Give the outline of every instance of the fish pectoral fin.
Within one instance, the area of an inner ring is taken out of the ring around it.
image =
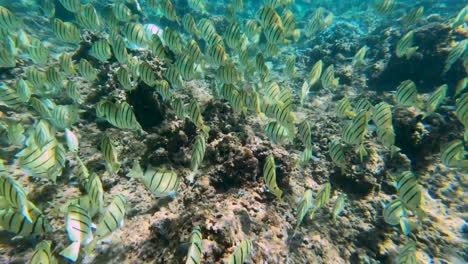
[[[80,247],[80,242],[78,241],[76,241],[74,242],[59,253],[59,255],[60,255],[73,262],[74,262],[78,259]]]

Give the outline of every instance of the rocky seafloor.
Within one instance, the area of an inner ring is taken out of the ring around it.
[[[254,248],[250,263],[392,263],[399,247],[409,240],[398,229],[385,223],[382,216],[383,203],[388,203],[397,193],[392,182],[400,172],[412,169],[424,189],[425,205],[427,216],[418,231],[411,235],[417,242],[419,257],[427,263],[461,263],[468,258],[466,246],[466,199],[464,192],[468,183],[466,175],[442,165],[438,154],[442,144],[463,134],[463,129],[448,106],[455,104],[449,98],[437,112],[421,124],[416,113],[404,108],[395,107],[393,123],[397,137],[396,145],[403,150],[394,156],[378,142],[371,131],[364,143],[369,153],[362,163],[354,149],[346,149],[347,168],[344,174],[332,162],[328,154],[328,143],[342,135],[343,121],[336,117],[335,105],[344,95],[354,100],[365,94],[374,103],[393,100],[388,90],[407,78],[399,69],[413,69],[405,74],[421,78],[419,83],[426,93],[448,80],[440,74],[447,52],[443,48],[448,42],[461,36],[455,35],[442,24],[435,22],[415,29],[421,56],[409,61],[400,61],[391,56],[392,48],[402,33],[384,26],[354,39],[352,28],[345,24],[339,25],[330,34],[315,38],[316,46],[297,52],[298,60],[305,63],[297,69],[305,73],[318,58],[324,60],[325,64],[334,63],[341,81],[340,89],[334,95],[316,86],[303,107],[298,105],[300,80],[282,76],[279,68],[274,68],[278,84],[292,87],[296,92],[294,113],[297,120],[307,119],[311,123],[314,160],[303,166],[296,165],[302,148],[299,142],[284,146],[271,143],[263,131],[261,121],[252,114],[245,116],[234,113],[227,103],[211,95],[210,73],[202,80],[187,82],[186,90],[180,90],[180,97],[186,99],[188,90],[202,106],[204,122],[210,127],[205,158],[193,184],[186,179],[190,174],[190,153],[197,128],[188,120],[178,120],[168,104],[144,85],[131,92],[116,91],[104,74],[99,83],[89,87],[86,110],[76,126],[80,140],[80,156],[90,171],[96,172],[101,177],[108,202],[114,194],[124,194],[128,202],[124,226],[99,243],[93,253],[82,259],[82,263],[182,263],[186,254],[192,228],[199,225],[203,236],[203,263],[223,263],[240,241],[247,238],[253,240]],[[26,176],[18,178],[28,191],[28,198],[42,208],[51,222],[54,231],[43,237],[53,241],[54,252],[58,252],[69,244],[64,225],[64,216],[60,211],[67,201],[82,194],[78,186],[70,183],[76,164],[71,160],[55,186]],[[95,117],[93,101],[108,92],[118,94],[133,106],[138,120],[145,130],[142,134],[118,129]],[[149,165],[173,169],[182,177],[178,195],[156,200],[139,181],[126,177],[136,159],[145,167]],[[332,187],[331,201],[310,220],[306,219],[298,232],[294,232],[297,202],[307,188],[316,193],[328,181]],[[36,240],[17,238],[2,230],[0,238],[0,263],[24,263],[31,258]],[[106,171],[98,145],[103,133],[110,136],[117,148],[121,169],[115,176]],[[262,169],[266,158],[272,152],[277,165],[278,184],[284,193],[281,202],[266,190],[262,177]],[[347,60],[364,44],[370,46],[368,66],[360,70],[350,69]],[[331,220],[333,201],[342,193],[347,195],[346,208],[335,225]],[[3,148],[0,157],[8,161],[18,149]],[[462,64],[452,67],[451,76],[466,76]],[[3,115],[27,119],[27,114],[17,114],[2,106]],[[2,72],[2,79],[12,78],[18,69]],[[346,34],[348,40],[342,43],[329,41],[340,38],[336,34]],[[420,73],[415,65],[428,65]],[[428,45],[437,33],[437,43]]]

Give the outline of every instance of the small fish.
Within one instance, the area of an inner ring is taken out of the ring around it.
[[[0,6],[0,28],[5,28],[5,29],[14,31],[16,29],[20,26],[21,22],[10,10],[2,6]]]
[[[81,11],[80,11],[75,14],[76,19],[79,24],[84,28],[95,31],[99,31],[100,30],[102,25],[101,20],[95,8],[90,4],[87,4],[82,7]]]
[[[394,0],[379,0],[381,1],[376,1],[376,2],[373,6],[373,7],[376,12],[377,13],[381,15],[388,15],[393,11],[395,7],[395,3]]]
[[[81,40],[81,34],[79,29],[73,24],[69,22],[64,22],[61,20],[57,18],[56,17],[53,21],[53,25],[52,27],[53,31],[58,38],[62,41],[68,43],[76,44],[80,42]]]
[[[328,145],[328,152],[332,160],[335,164],[341,168],[342,173],[344,173],[346,164],[344,151],[343,147],[339,141],[335,140],[336,141],[331,141]]]
[[[88,179],[86,186],[86,190],[88,195],[89,203],[89,208],[88,212],[90,217],[94,217],[97,213],[101,213],[103,212],[104,202],[104,192],[101,180],[97,174],[93,173]]]
[[[46,100],[42,99],[39,99],[35,97],[31,97],[29,102],[31,107],[42,117],[45,118],[50,118],[51,116],[51,110],[52,110],[44,101]],[[1,95],[0,93],[0,97],[1,99]]]
[[[360,161],[362,161],[364,156],[367,156],[367,152],[365,149],[363,144],[364,138],[367,132],[368,126],[368,113],[365,111],[363,111],[358,113],[353,121],[350,125],[346,126],[343,132],[342,136],[345,143],[359,146]]]
[[[323,184],[320,190],[317,194],[314,204],[314,211],[315,211],[323,207],[329,200],[330,199],[331,187],[330,183],[327,183]]]
[[[35,250],[33,254],[29,263],[30,264],[58,264],[57,260],[53,255],[51,251],[51,242],[46,240],[42,241],[36,245]]]
[[[87,168],[79,156],[77,156],[76,175],[77,180],[80,185],[85,189],[86,189],[90,174]]]
[[[217,75],[216,73],[217,78],[221,83],[230,84],[235,84],[240,83],[242,79],[241,74],[237,69],[233,63],[227,63],[229,64],[221,65],[217,70]]]
[[[44,73],[43,72],[38,70],[36,67],[31,67],[26,70],[26,78],[28,82],[32,84],[34,88],[42,88],[42,87],[46,81],[46,77]]]
[[[349,101],[348,97],[345,97],[339,101],[336,110],[338,117],[343,118],[348,118],[353,119],[356,115]]]
[[[366,64],[365,63],[364,60],[364,58],[366,54],[369,49],[367,46],[365,46],[358,50],[358,51],[355,55],[352,62],[352,65],[355,67]]]
[[[337,218],[342,212],[344,210],[346,197],[344,194],[340,194],[337,199],[336,199],[333,207],[332,216],[333,223],[337,224],[336,223],[336,220]]]
[[[52,87],[62,88],[63,87],[63,83],[64,77],[62,73],[54,67],[48,67],[45,72],[46,80]]]
[[[414,31],[412,30],[408,32],[398,41],[398,42],[396,46],[396,54],[398,58],[402,58],[405,55],[406,59],[410,59],[416,52],[418,48],[418,46],[414,46]]]
[[[75,66],[72,60],[72,55],[64,52],[59,56],[59,65],[61,69],[65,74],[70,75],[76,75],[76,71]]]
[[[391,150],[391,156],[392,158],[394,154],[399,151],[399,147],[398,149],[394,144],[395,144],[395,138],[396,136],[394,131],[393,126],[389,126],[385,127],[377,127],[376,134],[377,132],[377,138],[381,141],[383,145]]]
[[[188,6],[194,10],[202,13],[206,12],[206,5],[205,0],[188,0]]]
[[[287,57],[286,56],[285,62],[286,66],[284,70],[286,75],[291,76],[289,77],[294,78],[296,75],[296,67],[295,69],[296,56],[292,55]]]
[[[65,137],[67,146],[70,152],[77,152],[79,147],[79,142],[78,138],[70,129],[66,128],[65,131]]]
[[[272,25],[277,25],[277,27],[282,28],[282,22],[280,17],[278,14],[272,7],[264,5],[257,10],[256,16],[260,23],[263,28],[265,28]]]
[[[28,49],[28,53],[31,60],[35,63],[41,65],[46,65],[49,57],[49,48],[44,46],[44,45],[40,40],[33,38],[31,38],[31,44]]]
[[[115,57],[119,63],[124,64],[128,62],[128,52],[126,48],[125,43],[122,37],[120,36],[118,36],[111,42],[112,46],[112,51]]]
[[[283,125],[276,121],[272,121],[272,122],[267,123],[265,127],[265,131],[269,138],[273,143],[282,145],[286,144],[291,143],[294,136],[291,130],[291,128],[289,128]]]
[[[339,79],[341,78],[335,78],[334,73],[334,65],[330,65],[324,70],[322,76],[321,74],[321,79],[322,85],[326,90],[333,91],[337,89],[339,84]]]
[[[416,264],[420,263],[416,255],[416,243],[412,240],[410,240],[407,244],[399,249],[398,255],[396,259],[396,264]]]
[[[79,114],[78,109],[76,106],[70,105],[58,105],[53,108],[51,112],[51,116],[50,120],[52,124],[56,127],[60,129],[63,129],[71,127],[71,126],[79,121]]]
[[[195,78],[195,68],[194,61],[187,55],[180,55],[176,60],[174,64],[177,70],[182,78],[187,81],[191,80]]]
[[[152,68],[151,65],[146,62],[142,62],[139,66],[140,77],[143,82],[145,83],[149,86],[154,86],[158,78],[155,72]]]
[[[153,54],[155,56],[160,58],[161,59],[166,59],[169,57],[167,53],[166,48],[163,43],[161,39],[158,35],[153,35],[151,40],[149,44],[149,49]]]
[[[434,93],[430,96],[428,102],[427,100],[426,108],[427,114],[430,114],[436,111],[439,106],[443,101],[445,99],[448,87],[445,83],[444,85],[439,86]]]
[[[53,139],[55,132],[54,128],[48,121],[41,119],[33,125],[33,128],[29,135],[29,137],[26,143],[27,146],[33,144],[41,147],[51,140]]]
[[[187,47],[187,51],[194,63],[201,63],[203,62],[203,58],[204,56],[198,44],[195,40],[194,41],[193,39],[189,41]]]
[[[296,211],[297,217],[295,230],[296,232],[299,228],[304,218],[308,213],[308,212],[314,208],[313,198],[313,194],[311,190],[309,189],[304,192],[304,193],[302,197],[298,203]]]
[[[138,162],[135,160],[132,170],[126,176],[141,180],[145,186],[154,196],[158,198],[172,195],[178,191],[179,183],[179,178],[177,174],[173,171],[166,170],[150,167],[149,166],[143,174],[143,172]]]
[[[163,78],[164,77],[174,86],[180,89],[180,88],[184,88],[184,83],[180,74],[175,66],[176,65],[170,65],[163,74]]]
[[[300,103],[302,107],[309,93],[309,92],[311,86],[305,79],[301,87],[301,92]]]
[[[313,151],[311,146],[306,146],[303,151],[300,157],[299,164],[303,166],[304,165],[311,160],[312,160],[313,156]]]
[[[167,101],[172,99],[173,97],[173,95],[170,89],[170,87],[169,83],[165,80],[161,80],[161,81],[156,82],[155,89],[157,93],[161,96],[164,101]]]
[[[190,119],[195,125],[198,129],[200,129],[206,134],[208,134],[209,130],[209,128],[205,125],[204,124],[202,116],[198,103],[194,100],[192,99],[189,105],[188,110],[188,115]]]
[[[100,40],[95,42],[92,46],[90,51],[90,55],[97,59],[101,62],[105,62],[110,59],[112,55],[111,50],[109,43],[105,40]]]
[[[405,15],[401,18],[401,21],[404,26],[407,27],[410,25],[415,24],[422,16],[424,12],[424,6],[420,6],[412,9]]]
[[[113,200],[106,209],[103,216],[97,225],[95,235],[95,239],[101,239],[105,237],[113,232],[119,228],[123,227],[124,220],[125,216],[125,207],[127,202],[124,195],[120,194],[115,195]]]
[[[267,25],[264,28],[264,34],[268,43],[271,44],[287,44],[288,41],[285,38],[285,34],[284,30],[280,24],[274,23],[270,23],[272,24]]]
[[[261,31],[261,29],[256,20],[246,20],[243,28],[246,35],[251,41],[253,43],[257,42],[255,40],[259,38],[259,34]]]
[[[73,13],[76,13],[80,11],[81,9],[81,1],[79,0],[59,0],[59,1],[65,9]]]
[[[312,140],[310,124],[307,120],[305,120],[299,124],[298,129],[298,137],[303,143],[306,147],[311,146],[312,144]]]
[[[200,135],[195,138],[195,141],[193,145],[191,156],[191,171],[196,172],[203,161],[206,149],[206,140],[204,136]]]
[[[357,113],[358,112],[365,111],[369,113],[369,116],[373,117],[374,107],[370,101],[366,98],[360,98],[355,107]]]
[[[422,204],[423,203],[422,188],[418,183],[417,179],[411,171],[405,171],[398,177],[396,185],[397,189],[397,193],[400,200],[405,208],[414,212],[421,210]]]
[[[95,69],[94,68],[90,62],[83,58],[82,58],[78,64],[77,69],[77,70],[81,77],[82,77],[86,80],[91,82],[97,79],[97,70]]]
[[[280,201],[283,192],[278,186],[276,182],[276,167],[274,157],[271,153],[266,159],[265,162],[263,170],[263,176],[265,185],[266,184],[268,191],[275,195]]]
[[[223,65],[227,62],[228,58],[227,54],[225,51],[224,47],[218,44],[214,44],[216,45],[210,46],[208,48],[206,54],[210,62],[217,66]]]
[[[418,109],[420,104],[419,98],[416,86],[414,82],[410,80],[406,80],[401,83],[397,88],[395,98],[398,104],[408,107],[414,107]]]
[[[7,136],[8,142],[12,145],[18,146],[22,146],[23,145],[25,140],[24,131],[25,131],[23,125],[19,122],[18,122],[7,120]]]
[[[0,174],[0,197],[3,196],[6,202],[10,205],[12,209],[15,209],[20,212],[29,225],[33,222],[33,218],[31,215],[31,209],[29,206],[30,202],[28,201],[26,193],[20,184],[11,177],[6,175]]]
[[[120,164],[118,160],[118,155],[110,139],[107,135],[104,135],[101,141],[101,142],[100,146],[103,157],[106,163],[106,167],[109,172],[113,174],[116,174],[120,169]]]
[[[454,17],[452,24],[451,22],[451,27],[455,29],[456,28],[462,25],[466,22],[468,21],[468,8],[466,5],[465,7],[461,9],[455,18]]]
[[[240,50],[242,45],[242,41],[245,36],[244,36],[238,23],[237,22],[229,24],[224,34],[224,39],[229,47],[234,50]]]
[[[201,34],[193,17],[190,13],[186,13],[183,17],[182,20],[182,24],[185,31],[197,39],[200,38]]]
[[[114,104],[108,101],[101,101],[96,107],[96,112],[98,117],[105,118],[108,122],[117,127],[122,129],[139,130],[143,129],[140,124],[139,124],[133,111],[130,105],[126,102],[122,102]]]
[[[171,102],[170,103],[172,108],[176,114],[177,118],[181,119],[179,120],[184,120],[186,116],[186,113],[185,108],[181,100],[177,98],[172,98]]]
[[[69,80],[65,86],[65,91],[67,96],[76,104],[81,104],[84,102],[83,95],[80,93],[79,88],[78,88],[76,83]]]
[[[211,35],[215,35],[216,34],[216,30],[213,21],[207,18],[202,18],[197,25],[200,31],[202,39],[203,38],[206,42],[210,37]]]
[[[389,127],[393,127],[392,120],[392,113],[391,108],[392,106],[385,102],[378,103],[380,104],[375,105],[372,117],[373,117],[373,121],[377,127],[382,128]]]
[[[283,13],[281,18],[283,23],[284,31],[286,34],[286,36],[288,36],[292,35],[296,28],[296,20],[293,13],[288,9],[284,9]]]
[[[230,264],[238,264],[246,262],[252,251],[252,246],[253,248],[252,242],[249,240],[242,240],[241,242],[230,256],[227,263]]]
[[[93,239],[93,235],[91,229],[92,222],[90,217],[85,209],[76,204],[72,204],[68,206],[66,220],[66,228],[69,240],[73,243],[67,247],[58,254],[73,262],[75,262],[78,258],[80,250],[80,245],[85,246],[89,244]]]
[[[176,13],[176,10],[170,0],[161,0],[159,4],[159,8],[166,19],[177,22],[180,25],[179,18]]]
[[[115,3],[112,8],[113,12],[114,15],[117,20],[121,22],[129,22],[133,17],[131,9],[126,6],[125,3]]]
[[[181,54],[182,52],[183,45],[183,41],[181,36],[178,31],[176,31],[169,27],[166,27],[163,31],[162,38],[164,42],[165,45],[172,51],[176,54]]]
[[[199,264],[201,263],[203,244],[201,230],[199,226],[195,226],[197,227],[194,227],[191,233],[190,245],[187,256],[187,260],[186,260],[185,264]]]
[[[447,57],[443,71],[445,73],[447,73],[455,62],[462,57],[462,56],[465,52],[468,46],[468,39],[466,39],[464,40],[459,42],[456,46],[451,49]]]
[[[128,23],[123,27],[122,31],[129,42],[137,47],[146,47],[149,41],[142,25],[137,23]]]
[[[19,236],[27,237],[37,235],[41,235],[51,231],[51,227],[49,223],[45,217],[34,205],[30,205],[31,211],[30,210],[31,220],[30,224],[23,215],[12,208],[0,210],[0,226],[6,230],[10,232],[14,233]]]
[[[389,204],[385,206],[383,213],[383,215],[385,222],[391,225],[396,225],[400,224],[402,220],[406,215],[403,204],[402,203],[399,199],[395,199]]]
[[[459,166],[460,161],[464,159],[464,144],[462,140],[457,139],[449,142],[443,146],[441,152],[441,156],[440,158],[442,163],[446,166],[455,168]]]

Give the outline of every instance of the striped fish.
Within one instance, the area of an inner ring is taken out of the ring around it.
[[[31,106],[41,117],[46,118],[50,118],[51,116],[51,110],[52,110],[44,101],[46,100],[42,99],[39,99],[35,97],[31,97],[29,102]],[[1,94],[0,97],[1,99]],[[1,92],[1,88],[0,90]]]
[[[13,89],[9,87],[5,84],[0,84],[0,104],[3,105],[10,107],[15,109],[23,105],[23,102],[17,92]]]
[[[335,224],[337,218],[342,212],[344,210],[346,197],[344,194],[340,194],[336,200],[335,201],[332,212],[332,219]]]
[[[382,128],[384,128],[393,127],[392,120],[392,113],[391,108],[392,106],[387,103],[383,102],[380,103],[376,105],[375,105],[372,117],[373,117],[373,121],[377,127]]]
[[[466,50],[468,45],[468,40],[466,39],[457,44],[456,46],[451,49],[447,57],[444,68],[443,72],[446,73],[450,70],[451,66],[460,58],[462,57]]]
[[[335,78],[334,74],[334,65],[330,65],[324,70],[322,75],[321,76],[321,82],[323,87],[327,90],[332,91],[336,90],[336,88],[338,88],[340,78]]]
[[[48,67],[46,70],[45,74],[47,82],[53,87],[62,88],[63,84],[64,77],[62,73],[54,67]]]
[[[21,212],[18,212],[11,208],[7,209],[0,210],[0,225],[2,228],[19,236],[28,237],[28,236],[41,235],[51,231],[51,227],[49,223],[43,214],[36,208],[32,204],[30,213],[32,222],[28,224],[28,222]]]
[[[130,75],[127,69],[123,67],[120,67],[117,71],[116,73],[117,79],[122,86],[125,90],[131,90],[133,89],[135,85],[132,81],[130,77]]]
[[[241,242],[230,256],[227,263],[230,264],[240,264],[246,262],[246,261],[251,254],[253,245],[251,241],[249,240],[242,240]]]
[[[75,75],[76,73],[75,65],[74,64],[72,60],[72,55],[64,52],[59,56],[59,65],[62,71],[66,73],[64,74],[71,75]]]
[[[42,65],[47,64],[47,63],[49,56],[49,48],[44,46],[42,42],[38,39],[32,38],[31,40],[31,44],[28,49],[28,52],[29,56],[34,63]]]
[[[272,122],[267,123],[265,127],[265,131],[270,141],[271,141],[276,144],[284,145],[292,142],[292,137],[294,136],[290,128],[283,125],[276,121],[272,121]]]
[[[300,157],[299,162],[300,165],[303,166],[313,158],[313,150],[311,146],[306,146],[303,151]]]
[[[101,101],[96,107],[96,112],[98,117],[104,118],[111,124],[119,128],[123,129],[138,130],[142,129],[141,125],[139,124],[133,111],[130,105],[126,102],[122,102],[114,104],[108,101]]]
[[[395,136],[394,130],[392,126],[388,127],[377,127],[377,136],[379,140],[380,141],[381,141],[384,146],[391,149],[394,148],[395,140]]]
[[[56,17],[53,21],[53,25],[52,27],[53,31],[58,38],[62,41],[68,43],[76,44],[80,42],[81,40],[81,34],[79,29],[73,24],[69,22],[64,22],[61,20],[57,18]]]
[[[79,145],[78,137],[69,129],[65,129],[65,137],[67,146],[69,151],[75,153],[78,151]]]
[[[95,42],[92,46],[90,51],[90,55],[97,59],[101,62],[105,62],[110,59],[112,55],[111,50],[109,43],[105,40],[100,40]]]
[[[299,124],[298,129],[298,137],[303,143],[306,147],[311,146],[312,144],[312,140],[310,124],[307,120],[305,120]]]
[[[276,11],[272,8],[268,6],[263,6],[258,9],[256,16],[262,27],[265,28],[271,25],[276,24],[277,26],[282,28],[282,22],[280,17]]]
[[[108,136],[104,135],[101,141],[101,142],[100,146],[103,157],[106,163],[106,168],[111,174],[115,174],[119,171],[120,167],[120,164],[118,160],[118,155],[112,142]]]
[[[76,173],[76,177],[78,182],[82,187],[86,189],[88,182],[90,174],[87,168],[79,156],[77,156]]]
[[[112,8],[113,12],[114,15],[117,20],[121,22],[128,22],[133,18],[131,9],[126,6],[125,3],[115,3]]]
[[[65,87],[66,87],[65,92],[66,90],[66,95],[76,104],[82,104],[84,101],[83,96],[80,92],[77,86],[77,84],[71,81],[68,81]]]
[[[79,116],[78,109],[76,106],[68,105],[58,105],[53,108],[51,112],[51,116],[50,120],[53,125],[58,128],[61,129],[69,128],[70,127],[74,124],[79,121]]]
[[[26,193],[20,184],[13,179],[12,177],[0,174],[0,197],[3,196],[12,209],[14,209],[20,212],[29,224],[33,223],[33,219],[30,213],[31,209],[29,207],[29,202]]]
[[[195,64],[196,63],[201,63],[203,62],[203,58],[204,56],[198,44],[195,40],[193,40],[193,39],[189,41],[187,45],[187,52]]]
[[[427,102],[426,107],[427,114],[430,114],[436,111],[439,106],[443,101],[445,99],[448,87],[445,83],[444,85],[439,86],[436,90],[429,98]]]
[[[34,144],[38,146],[42,146],[54,138],[55,130],[53,129],[48,121],[41,119],[33,125],[33,127],[32,131],[29,136],[28,141],[30,142],[26,142],[27,147],[28,145]]]
[[[180,54],[182,52],[182,48],[183,42],[181,35],[176,31],[169,27],[167,27],[163,30],[162,39],[164,40],[164,44],[172,51],[176,54]]]
[[[263,31],[267,41],[270,44],[286,44],[285,35],[285,33],[281,25],[276,23],[272,23],[272,24],[267,25],[264,27],[264,31]]]
[[[207,49],[206,54],[209,59],[209,61],[215,65],[216,66],[224,65],[227,62],[228,58],[227,54],[225,51],[224,47],[218,44],[215,45],[211,46],[210,45]]]
[[[451,27],[455,29],[456,28],[460,26],[467,21],[468,21],[468,8],[466,5],[465,7],[461,9],[455,18],[454,17],[452,24],[451,22]]]
[[[216,30],[213,21],[207,18],[201,18],[197,25],[200,31],[201,35],[201,36],[205,41],[210,38],[211,35],[215,35],[216,34]]]
[[[344,142],[353,145],[359,146],[359,151],[361,162],[363,159],[363,157],[367,155],[367,151],[365,149],[363,144],[364,138],[367,132],[368,124],[368,113],[364,111],[358,113],[352,123],[345,128],[342,135]]]
[[[146,62],[142,62],[139,66],[140,76],[141,80],[145,83],[150,86],[154,86],[158,78],[155,72],[150,65]]]
[[[60,145],[54,137],[48,142],[40,147],[33,144],[28,146],[18,153],[16,155],[20,167],[30,173],[34,176],[36,176],[51,180],[52,182],[56,182],[56,177],[62,173],[62,167],[64,166],[65,154],[65,150],[62,145]]]
[[[81,1],[79,0],[59,0],[59,1],[65,9],[73,13],[76,13],[80,11],[81,9]]]
[[[97,213],[101,213],[103,212],[104,202],[104,192],[101,180],[97,174],[93,173],[88,179],[86,186],[86,190],[88,195],[89,203],[90,204],[88,212],[90,217],[94,217]]]
[[[188,116],[193,123],[194,123],[197,128],[202,130],[205,134],[208,134],[209,130],[209,128],[205,125],[204,124],[202,116],[198,103],[193,99],[192,99],[188,107]]]
[[[278,186],[276,182],[276,167],[274,157],[271,153],[266,159],[265,162],[263,169],[263,176],[264,182],[269,192],[273,193],[280,201],[283,192]]]
[[[379,0],[378,2],[377,0],[373,6],[373,7],[376,12],[377,13],[381,15],[387,15],[391,13],[394,9],[395,8],[395,4],[394,0]]]
[[[366,98],[363,98],[359,99],[355,107],[357,113],[358,112],[364,111],[368,112],[369,116],[373,117],[374,107],[370,101]]]
[[[122,31],[129,42],[134,45],[138,47],[146,47],[149,41],[142,25],[141,24],[133,23],[128,23],[123,27]]]
[[[101,19],[98,14],[95,8],[90,4],[85,4],[87,5],[84,5],[80,12],[75,14],[76,19],[79,24],[84,28],[95,31],[99,31],[100,30],[102,25],[101,23]]]
[[[124,195],[120,194],[115,195],[113,200],[106,209],[105,213],[100,221],[97,226],[95,235],[96,239],[102,238],[110,234],[114,231],[123,226],[125,215],[125,207],[127,202]]]
[[[364,60],[364,58],[366,54],[369,49],[367,46],[365,46],[358,50],[358,51],[353,58],[352,63],[353,66],[355,67],[366,64],[365,63]]]
[[[406,80],[401,83],[397,88],[395,98],[398,104],[408,107],[412,106],[413,107],[418,108],[419,102],[419,100],[416,86],[414,82],[410,80]]]
[[[412,240],[410,240],[407,244],[400,248],[398,252],[398,257],[397,255],[395,264],[416,264],[420,263],[416,255],[416,243]]]
[[[348,118],[353,119],[355,116],[356,115],[352,108],[350,103],[348,97],[345,97],[339,101],[337,106],[336,110],[338,117],[343,118]]]
[[[46,81],[46,77],[44,72],[40,71],[35,67],[31,67],[26,70],[26,77],[29,82],[36,88],[42,88],[42,87]]]
[[[261,29],[256,20],[245,20],[245,23],[243,28],[244,30],[244,32],[251,41],[252,42],[254,42],[254,40],[258,35],[260,33]]]
[[[36,245],[35,250],[30,260],[29,264],[58,264],[57,260],[53,255],[51,251],[51,242],[47,241],[48,240],[44,240],[42,241]]]
[[[16,56],[6,49],[3,49],[3,47],[0,51],[0,67],[5,68],[11,68],[16,66]]]
[[[418,183],[417,179],[411,171],[405,171],[398,177],[396,185],[397,189],[397,194],[400,200],[405,208],[414,212],[420,210],[423,202],[422,191],[422,187]]]
[[[216,76],[218,80],[222,83],[229,84],[236,84],[241,82],[242,78],[241,79],[241,74],[237,69],[233,63],[227,63],[227,64],[219,66],[217,70]]]
[[[25,138],[24,133],[24,129],[23,125],[19,122],[16,122],[11,120],[7,120],[6,125],[7,123],[7,135],[8,143],[11,145],[18,146],[22,146],[24,143]]]
[[[230,48],[236,50],[240,48],[241,42],[244,36],[243,35],[240,27],[238,23],[234,22],[234,23],[229,24],[224,34],[224,39],[229,47]]]
[[[162,13],[166,19],[177,22],[180,25],[179,18],[176,13],[176,11],[173,5],[170,0],[161,0],[159,4],[159,8]]]
[[[176,115],[180,120],[184,120],[186,115],[185,110],[185,108],[181,100],[177,98],[173,98],[170,103],[172,108]]]
[[[232,4],[233,8],[236,12],[241,12],[244,6],[243,4],[243,0],[232,0]]]
[[[179,178],[176,172],[152,167],[148,167],[144,173],[141,168],[137,161],[135,161],[132,170],[126,176],[141,180],[145,186],[154,196],[158,198],[167,196],[171,196],[178,191],[179,183]]]
[[[193,61],[190,56],[186,55],[181,55],[180,57],[179,55],[174,64],[174,65],[182,78],[187,81],[192,80],[195,76],[195,66]]]
[[[320,190],[317,194],[314,204],[314,211],[315,211],[321,208],[329,201],[331,192],[331,187],[330,183],[327,183],[323,184]]]
[[[346,162],[345,159],[345,155],[344,150],[342,145],[339,141],[335,140],[336,141],[331,141],[328,145],[328,152],[332,160],[335,164],[336,165],[340,167],[343,174],[345,171]]]
[[[385,222],[391,225],[397,225],[401,223],[402,219],[402,218],[406,216],[406,211],[405,213],[404,207],[402,203],[399,199],[394,200],[384,207],[383,215]]]
[[[92,221],[90,217],[85,209],[76,204],[70,204],[67,209],[66,224],[66,228],[69,240],[73,243],[67,247],[58,254],[73,262],[75,262],[78,258],[80,250],[80,246],[83,245],[84,246],[88,244],[92,241],[93,237],[91,229]]]
[[[190,13],[186,13],[183,17],[182,20],[182,24],[185,31],[194,37],[198,39],[198,37],[199,39],[201,34],[193,17]]]
[[[184,83],[180,74],[175,66],[176,65],[170,65],[163,74],[163,78],[164,76],[172,85],[178,88],[184,88]]]
[[[204,0],[188,0],[187,2],[189,7],[196,11],[201,12],[203,12],[202,13],[206,11],[206,4]]]
[[[296,57],[295,55],[291,55],[291,56],[286,57],[285,62],[286,65],[284,69],[285,74],[291,77],[291,78],[295,78],[296,74],[295,61],[296,63]]]
[[[285,34],[286,32],[286,36],[292,35],[296,27],[296,20],[293,13],[288,9],[284,9],[283,13],[281,18],[283,23]]]
[[[2,6],[0,6],[0,28],[2,28],[13,31],[19,27],[21,23],[21,21],[8,9]]]
[[[455,140],[451,141],[443,146],[441,152],[441,156],[440,158],[442,163],[446,166],[455,168],[459,166],[460,161],[464,159],[464,144],[462,140],[456,139],[458,140]]]
[[[296,225],[295,230],[296,232],[299,228],[304,218],[308,213],[308,212],[314,208],[313,195],[312,191],[308,189],[304,193],[301,199],[299,200],[296,211],[297,216],[296,217]]]
[[[28,102],[31,96],[32,92],[31,88],[32,88],[30,83],[21,78],[16,81],[16,92],[18,96],[19,99],[24,103]]]
[[[195,141],[193,145],[191,156],[191,171],[196,172],[201,164],[202,164],[206,149],[206,140],[204,136],[200,135],[195,138]]]
[[[158,35],[153,35],[149,45],[149,48],[153,55],[161,59],[168,59],[168,55],[165,47],[162,41]]]
[[[164,101],[166,101],[171,100],[171,99],[173,96],[172,92],[171,92],[169,83],[165,80],[159,80],[161,81],[157,81],[155,87],[156,92],[161,96]]]
[[[77,69],[77,70],[81,77],[82,77],[86,80],[91,82],[97,79],[97,70],[93,68],[92,64],[87,61],[87,60],[82,58],[78,64]]]
[[[424,10],[424,6],[420,6],[412,9],[405,15],[400,19],[401,23],[406,27],[407,27],[410,25],[414,24],[422,17]]]
[[[405,55],[406,59],[410,59],[416,52],[418,48],[418,46],[414,46],[414,31],[412,30],[408,32],[397,42],[395,51],[398,58],[402,58]]]
[[[265,88],[265,96],[269,103],[276,103],[279,99],[280,90],[279,85],[275,82],[270,82]]]
[[[112,43],[111,41],[112,47],[112,51],[115,57],[119,63],[124,64],[128,62],[128,56],[129,56],[126,48],[125,43],[120,35],[113,39]]]
[[[186,260],[185,264],[200,264],[201,262],[203,245],[202,238],[201,230],[199,226],[195,226],[197,227],[194,227],[191,233],[190,245],[187,256],[187,260]]]

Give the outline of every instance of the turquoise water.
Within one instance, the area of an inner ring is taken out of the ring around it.
[[[468,7],[465,1],[331,1],[267,0],[263,1],[141,0],[102,1],[58,0],[0,1],[0,263],[423,263],[464,263],[467,257],[465,200],[468,128]]]

